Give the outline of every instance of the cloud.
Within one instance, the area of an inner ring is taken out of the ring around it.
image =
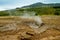
[[[0,11],[5,10],[7,9],[5,9],[1,7],[0,6]]]
[[[12,9],[17,7],[18,1],[19,0],[0,0],[0,10]]]
[[[44,0],[44,3],[60,3],[60,0]]]

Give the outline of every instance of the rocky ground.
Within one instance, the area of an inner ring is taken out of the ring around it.
[[[44,24],[38,28],[34,28],[36,29],[30,27],[30,26],[23,23],[24,22],[20,23],[21,18],[20,20],[20,17],[8,17],[4,16],[6,17],[0,17],[0,40],[60,40],[60,16],[41,16],[42,19]]]

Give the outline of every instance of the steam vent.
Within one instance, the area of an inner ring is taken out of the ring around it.
[[[0,40],[60,40],[60,16],[31,16],[27,17],[21,16],[3,16],[5,17],[1,16],[0,19]]]

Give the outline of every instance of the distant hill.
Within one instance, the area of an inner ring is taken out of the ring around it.
[[[24,8],[28,8],[39,7],[49,7],[47,6],[52,7],[60,7],[60,3],[56,3],[46,4],[38,2],[39,3],[35,3],[27,6],[21,7]]]
[[[24,6],[20,8],[12,9],[10,10],[0,11],[0,16],[18,16],[25,15],[27,13],[30,15],[34,15],[32,14],[39,15],[60,15],[60,3],[56,3],[46,4],[39,2],[37,3],[35,3],[30,5]],[[44,8],[43,9],[43,7],[44,7]]]

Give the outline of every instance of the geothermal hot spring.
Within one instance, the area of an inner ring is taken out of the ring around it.
[[[31,27],[36,28],[41,27],[39,26],[43,23],[41,17],[39,16],[35,16],[35,12],[30,12],[24,11],[23,15],[21,16],[20,17],[20,18],[25,19],[27,19],[26,22],[29,18],[30,20],[30,22],[27,24]],[[31,21],[34,21],[33,24]]]
[[[39,28],[43,22],[42,21],[40,16],[35,16],[35,12],[28,12],[24,11],[23,15],[18,17],[22,19],[22,21],[20,20],[22,24],[22,22],[23,22],[30,26],[32,28]],[[2,27],[0,27],[0,31],[4,31],[11,30],[17,30],[16,22],[17,23],[21,23],[19,22],[16,21],[11,24],[8,24]],[[10,16],[11,16],[11,15],[10,14]],[[12,15],[12,17],[13,17],[13,16]]]

